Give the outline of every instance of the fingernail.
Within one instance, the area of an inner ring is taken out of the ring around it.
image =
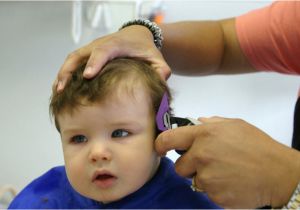
[[[90,76],[92,73],[92,67],[87,67],[84,71],[84,76]]]

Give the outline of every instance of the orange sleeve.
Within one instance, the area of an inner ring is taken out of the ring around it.
[[[236,28],[237,34],[242,50],[249,61],[257,70],[273,71],[290,74],[300,74],[300,1],[283,1],[279,2],[275,2],[269,6],[261,9],[255,10],[246,14],[236,18]]]

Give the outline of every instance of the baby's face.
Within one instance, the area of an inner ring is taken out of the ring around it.
[[[153,114],[149,109],[149,98],[141,88],[134,91],[134,97],[125,93],[122,97],[109,97],[104,103],[100,103],[78,107],[71,116],[71,114],[64,113],[57,117],[60,126],[61,136],[67,175],[70,182],[74,189],[84,196],[106,203],[120,199],[136,191],[148,181],[154,174],[159,164],[159,158],[154,151],[155,127]]]

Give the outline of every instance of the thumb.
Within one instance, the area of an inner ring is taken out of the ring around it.
[[[155,148],[158,154],[162,155],[169,151],[174,149],[179,150],[188,150],[192,144],[195,138],[195,132],[196,126],[183,126],[185,127],[181,127],[165,131],[160,134],[155,141]]]
[[[155,59],[155,58],[150,61],[151,62],[151,66],[156,70],[163,80],[167,80],[170,77],[171,73],[171,69],[164,59],[161,56],[159,59]]]

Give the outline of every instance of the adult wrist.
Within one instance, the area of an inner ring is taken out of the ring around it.
[[[300,209],[300,175],[300,155],[299,151],[297,151],[295,157],[297,159],[294,159],[295,165],[294,164],[295,173],[297,176],[298,180],[298,184],[294,190],[292,195],[289,200],[287,204],[282,207],[282,209]],[[293,150],[294,153],[297,150]]]
[[[158,49],[161,49],[162,47],[162,40],[163,42],[162,32],[161,30],[155,22],[152,22],[148,20],[144,19],[136,19],[124,23],[119,30],[120,30],[129,26],[136,25],[140,25],[146,27],[152,33],[153,37],[154,43]]]
[[[299,182],[294,192],[289,201],[286,205],[281,208],[283,209],[300,209],[300,182]]]
[[[288,148],[288,153],[282,152],[281,155],[286,161],[281,163],[281,165],[285,165],[285,167],[280,169],[282,173],[281,174],[279,179],[274,186],[277,185],[277,190],[272,192],[274,196],[272,200],[271,205],[277,209],[279,208],[286,209],[300,209],[300,155],[299,151]]]

